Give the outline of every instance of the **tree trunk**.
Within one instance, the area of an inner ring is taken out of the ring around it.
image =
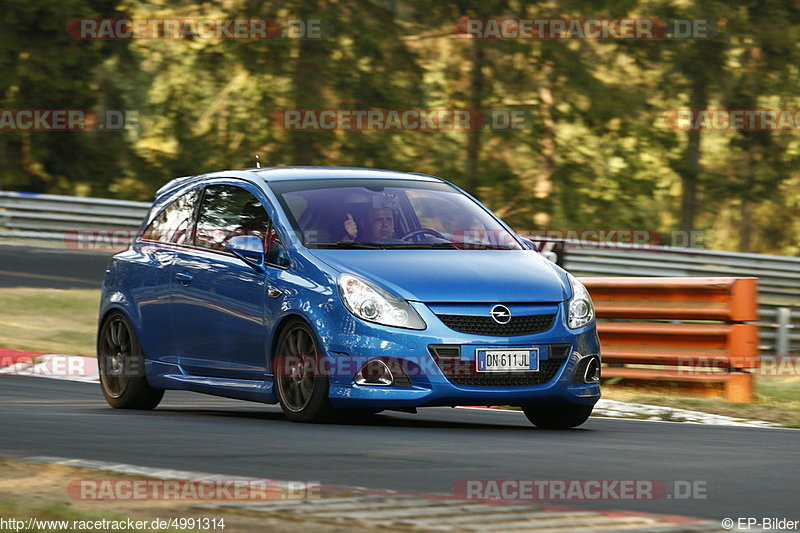
[[[298,46],[298,55],[296,59],[292,79],[295,109],[315,109],[320,102],[317,95],[321,92],[321,81],[324,77],[322,73],[317,70],[322,61],[320,59],[322,43],[312,39],[299,39]],[[291,164],[298,165],[306,165],[321,164],[318,160],[318,147],[314,136],[320,133],[299,130],[290,132],[291,158]],[[312,0],[306,0],[301,3],[299,10],[299,18],[309,18],[314,11],[316,2]]]
[[[545,226],[549,223],[550,215],[545,211],[541,211],[543,200],[549,197],[553,189],[553,183],[552,178],[555,166],[554,161],[556,150],[556,137],[555,124],[552,114],[552,108],[554,104],[553,87],[553,64],[548,60],[542,66],[542,80],[538,90],[539,98],[539,111],[542,121],[543,132],[539,142],[539,168],[534,186],[534,197],[539,208],[534,215],[534,222],[540,226]]]
[[[753,203],[747,196],[743,196],[741,203],[741,210],[739,238],[739,252],[748,252],[751,250],[753,229]],[[753,183],[754,173],[754,147],[751,143],[746,149],[745,154],[745,159],[742,171],[745,182],[749,184]]]
[[[681,177],[682,185],[682,193],[680,215],[680,230],[686,233],[687,241],[690,234],[694,229],[697,210],[697,195],[700,170],[701,146],[701,137],[702,131],[698,129],[691,129],[687,132],[688,140],[683,159],[683,172]],[[707,83],[705,79],[698,79],[692,84],[690,98],[690,108],[695,111],[707,109],[708,102]]]
[[[465,187],[469,193],[478,196],[479,177],[478,170],[481,142],[481,122],[472,120],[473,128],[467,132],[467,146],[465,166]],[[469,108],[472,113],[478,112],[482,108],[483,96],[483,85],[484,43],[481,39],[472,39],[470,83],[469,88]]]
[[[757,156],[762,142],[761,135],[771,135],[767,132],[745,133],[740,137],[744,143],[744,163],[741,169],[741,178],[745,186],[742,192],[739,243],[739,251],[748,252],[752,249],[753,226],[753,189],[757,187]],[[744,82],[748,95],[747,108],[758,109],[758,101],[762,90],[763,76],[763,67],[762,50],[760,46],[754,45],[745,52],[747,69]]]
[[[47,192],[53,178],[46,171],[41,164],[36,161],[33,154],[33,149],[31,135],[27,130],[21,133],[21,140],[19,156],[19,163],[20,167],[27,178],[27,185],[22,187],[26,192],[31,192],[42,193]]]
[[[750,252],[751,248],[753,217],[753,202],[745,198],[742,200],[741,211],[741,222],[739,248],[739,252]]]

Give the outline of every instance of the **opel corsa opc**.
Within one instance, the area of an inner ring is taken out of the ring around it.
[[[102,392],[114,408],[153,409],[170,388],[279,405],[289,420],[315,422],[391,410],[412,411],[421,406],[519,406],[536,427],[567,428],[583,424],[600,396],[600,352],[591,297],[578,280],[547,259],[474,198],[447,181],[428,175],[368,169],[328,167],[282,167],[219,172],[174,180],[162,187],[130,248],[112,257],[103,285],[97,345]]]

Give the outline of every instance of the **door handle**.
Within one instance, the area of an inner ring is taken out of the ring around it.
[[[278,289],[273,287],[269,287],[267,293],[270,298],[276,298],[280,297],[283,293],[282,291]]]
[[[176,279],[181,285],[186,286],[190,284],[193,279],[192,275],[188,273],[184,272],[178,272],[175,276]]]

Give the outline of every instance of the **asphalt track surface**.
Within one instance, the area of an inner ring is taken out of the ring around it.
[[[103,252],[74,250],[20,245],[0,244],[0,288],[15,287],[55,288],[60,289],[99,289],[103,279],[105,270],[110,258],[114,252],[109,251]]]
[[[174,391],[168,392],[159,409],[151,412],[113,411],[103,401],[98,385],[37,378],[0,376],[0,455],[16,457],[44,455],[118,462],[161,468],[212,472],[227,475],[286,479],[415,492],[451,492],[456,481],[467,479],[626,479],[662,481],[670,491],[675,480],[701,483],[706,489],[706,499],[663,499],[646,502],[624,501],[585,503],[569,502],[570,506],[640,511],[710,518],[773,517],[800,520],[800,460],[800,431],[616,420],[593,418],[579,429],[565,432],[535,430],[521,414],[481,410],[438,408],[420,410],[419,414],[383,413],[356,424],[306,425],[287,423],[278,407]],[[93,252],[0,244],[0,287],[99,288],[111,252]]]
[[[170,390],[159,408],[151,412],[117,411],[106,406],[97,384],[15,376],[0,376],[0,455],[12,458],[43,455],[126,463],[143,466],[224,474],[418,492],[451,492],[455,481],[467,479],[644,479],[664,481],[671,490],[674,480],[704,482],[706,499],[663,499],[645,502],[626,501],[582,503],[569,502],[569,506],[614,509],[709,518],[772,517],[800,520],[797,483],[800,478],[800,430],[730,427],[593,418],[578,430],[544,431],[533,428],[521,414],[477,409],[431,408],[416,414],[386,412],[355,423],[323,425],[290,424],[277,407]]]

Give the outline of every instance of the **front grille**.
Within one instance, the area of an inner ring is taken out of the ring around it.
[[[462,361],[459,354],[461,349],[456,345],[429,345],[429,351],[436,361],[440,369],[448,380],[455,385],[489,387],[519,387],[541,385],[549,382],[555,377],[567,359],[570,351],[570,344],[556,344],[549,347],[550,351],[548,360],[540,360],[540,370],[536,372],[477,372],[475,360]]]
[[[490,336],[501,336],[506,337],[528,335],[543,332],[551,328],[555,319],[556,314],[520,316],[512,316],[508,324],[499,324],[489,316],[449,315],[436,315],[449,328],[459,332],[470,334]]]

